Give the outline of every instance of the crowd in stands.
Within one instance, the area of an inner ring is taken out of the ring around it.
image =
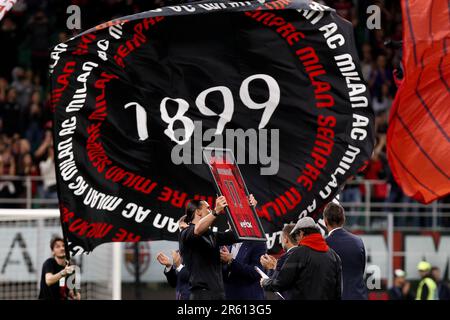
[[[79,32],[116,17],[156,8],[170,2],[158,0],[151,1],[141,0],[102,0],[98,1],[78,0],[18,0],[16,4],[0,23],[0,42],[2,46],[2,63],[0,63],[0,177],[0,202],[2,207],[24,207],[24,201],[10,202],[14,199],[23,199],[27,197],[27,186],[21,177],[34,177],[31,181],[31,194],[32,198],[45,199],[33,207],[56,206],[57,197],[52,135],[52,115],[50,104],[48,69],[50,49],[56,44],[67,41],[71,37]],[[68,30],[66,25],[67,11],[69,5],[78,5],[81,9],[81,30]]]

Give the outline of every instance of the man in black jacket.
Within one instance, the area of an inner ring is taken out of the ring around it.
[[[325,223],[328,230],[328,236],[326,239],[327,244],[338,254],[342,262],[343,282],[343,287],[342,300],[368,300],[367,288],[364,281],[364,276],[366,261],[366,257],[365,248],[362,240],[357,236],[349,232],[343,228],[345,220],[344,208],[337,203],[331,202],[324,208],[323,215]]]
[[[186,207],[186,223],[188,223],[188,227],[181,231],[179,240],[180,246],[180,252],[184,263],[190,273],[189,280],[191,293],[190,300],[224,300],[225,298],[220,250],[221,246],[231,245],[239,241],[233,232],[213,232],[210,228],[219,214],[228,205],[224,196],[220,196],[216,200],[215,210],[211,210],[209,205],[206,201],[198,200],[191,200]],[[251,194],[248,200],[252,206],[256,206],[256,201]]]
[[[272,256],[266,254],[262,256],[260,260],[261,264],[266,270],[269,277],[273,279],[277,278],[277,277],[283,266],[286,260],[290,255],[293,251],[292,250],[299,244],[297,240],[291,233],[295,226],[295,224],[291,223],[284,226],[281,233],[280,238],[281,245],[284,251],[284,253],[280,256],[278,260]],[[285,300],[290,300],[289,291],[281,292],[281,294]]]
[[[341,284],[341,262],[339,256],[327,245],[314,221],[311,217],[304,217],[298,221],[291,234],[295,235],[299,233],[300,239],[299,246],[293,249],[283,266],[278,276],[274,279],[261,279],[261,285],[265,290],[274,291],[289,291],[289,297],[293,300],[340,300],[342,287]]]

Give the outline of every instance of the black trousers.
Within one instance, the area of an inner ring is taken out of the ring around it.
[[[197,289],[199,290],[192,290],[190,295],[189,300],[225,300],[225,293],[223,292],[219,292],[202,289]]]

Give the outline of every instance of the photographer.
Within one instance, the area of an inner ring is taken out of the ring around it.
[[[51,240],[50,245],[53,256],[45,261],[42,268],[40,287],[39,299],[48,300],[68,300],[69,298],[73,300],[80,300],[81,298],[80,293],[68,289],[66,282],[66,277],[74,273],[74,266],[68,266],[65,253],[64,241],[61,237],[56,237]]]

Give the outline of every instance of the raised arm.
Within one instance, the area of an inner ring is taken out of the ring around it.
[[[221,196],[216,199],[216,203],[215,208],[214,210],[215,214],[211,212],[211,213],[205,216],[198,221],[195,225],[194,234],[198,236],[199,235],[201,235],[206,232],[213,223],[215,220],[218,214],[222,212],[223,210],[227,205],[227,204],[226,200],[224,196]]]
[[[56,283],[62,278],[73,272],[73,267],[71,266],[66,266],[64,269],[59,272],[55,274],[53,274],[50,272],[46,273],[45,276],[45,281],[48,287]]]

